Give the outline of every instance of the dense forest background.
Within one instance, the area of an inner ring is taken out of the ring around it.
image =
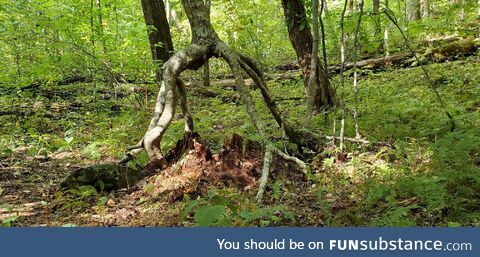
[[[245,88],[232,73],[233,68],[220,58],[210,58],[208,74],[202,66],[181,73],[196,133],[185,133],[185,112],[177,111],[158,144],[167,160],[159,166],[148,153],[143,152],[118,165],[128,151],[144,137],[158,102],[164,60],[152,58],[150,35],[160,30],[146,24],[145,5],[162,2],[169,26],[174,49],[169,55],[182,52],[192,41],[191,13],[201,14],[204,8],[187,10],[185,4],[199,2],[195,0],[93,0],[89,1],[57,0],[0,0],[0,220],[3,226],[383,226],[479,226],[480,217],[480,1],[456,0],[341,1],[337,0],[312,1],[220,0],[207,1],[211,24],[219,39],[241,57],[240,64],[248,63],[243,55],[255,61],[254,73],[243,73]],[[294,34],[312,44],[308,51],[319,57],[302,59],[302,41],[291,40]],[[265,98],[262,80],[266,86],[272,102]],[[207,42],[211,38],[199,36],[193,42]],[[253,99],[250,105],[243,89],[247,88]],[[154,46],[164,49],[166,44],[161,42]],[[260,130],[255,117],[264,123]]]

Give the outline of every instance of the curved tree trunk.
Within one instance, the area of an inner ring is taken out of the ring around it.
[[[120,163],[126,163],[134,158],[135,155],[145,149],[150,158],[161,160],[160,143],[164,131],[159,129],[157,125],[161,122],[166,128],[173,117],[176,101],[178,99],[185,121],[185,132],[193,132],[194,127],[193,120],[188,108],[185,85],[181,79],[177,77],[174,81],[176,85],[172,87],[170,84],[166,84],[163,80],[164,72],[161,64],[167,62],[173,53],[174,49],[169,27],[165,6],[162,0],[142,0],[141,3],[147,28],[152,57],[153,61],[159,66],[156,70],[156,80],[161,86],[157,99],[153,116],[151,120],[145,136],[136,145],[129,147],[129,151],[120,161]],[[171,95],[176,92],[178,96]],[[169,74],[170,70],[165,74]]]
[[[311,68],[310,68],[313,45],[313,39],[307,19],[304,6],[302,0],[282,0],[282,4],[287,27],[290,40],[295,51],[302,70],[302,75],[304,79],[304,83],[306,90],[308,87],[308,82],[310,75]],[[317,57],[317,85],[315,99],[315,110],[319,111],[323,108],[337,105],[335,90],[330,84],[327,74],[321,61]]]
[[[153,164],[163,167],[166,163],[160,148],[162,138],[174,116],[177,101],[181,102],[182,108],[187,106],[186,97],[182,96],[183,84],[178,83],[180,74],[187,69],[196,70],[203,66],[211,57],[220,57],[227,62],[233,74],[248,115],[268,150],[267,156],[274,153],[285,159],[296,163],[306,172],[305,163],[298,159],[287,155],[277,148],[269,141],[264,128],[264,124],[257,114],[253,100],[242,76],[242,69],[257,82],[262,94],[277,122],[290,138],[296,138],[289,126],[284,122],[268,92],[262,72],[250,58],[241,55],[221,41],[210,23],[210,16],[204,0],[181,0],[191,27],[192,37],[191,45],[176,53],[163,64],[163,79],[157,100],[156,109],[142,144]],[[268,171],[270,158],[266,158],[264,171]]]

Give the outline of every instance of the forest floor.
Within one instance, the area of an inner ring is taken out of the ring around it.
[[[149,120],[157,90],[157,85],[120,85],[114,90],[103,84],[82,83],[58,86],[53,84],[27,90],[11,90],[1,95],[0,134],[0,224],[7,226],[272,226],[480,226],[480,59],[478,55],[459,60],[426,66],[457,124],[456,130],[450,131],[448,121],[424,78],[420,67],[387,70],[380,72],[363,70],[359,82],[358,109],[361,134],[372,144],[348,144],[346,158],[338,158],[338,148],[327,145],[319,152],[304,152],[301,157],[310,164],[311,172],[304,176],[293,165],[277,161],[272,170],[263,202],[254,201],[257,185],[239,186],[217,184],[213,185],[194,184],[195,189],[173,198],[159,195],[157,177],[166,178],[165,173],[152,175],[131,188],[107,192],[91,186],[83,186],[67,190],[59,190],[59,183],[73,170],[103,163],[111,163],[120,158],[127,146],[136,143],[142,136]],[[213,153],[221,152],[225,141],[235,133],[240,135],[247,141],[259,141],[235,89],[214,83],[211,88],[199,90],[189,85],[189,100],[197,131]],[[305,116],[303,81],[298,78],[271,80],[269,86],[279,108],[292,124],[300,128]],[[257,107],[278,147],[297,155],[295,147],[285,142],[258,93],[254,92]],[[177,114],[162,143],[162,149],[171,149],[183,136],[183,118]],[[340,111],[318,114],[314,119],[312,131],[331,135],[334,117],[339,121]],[[350,81],[345,89],[347,114],[355,107]],[[349,114],[346,120],[346,136],[353,137],[355,128]],[[254,168],[262,159],[261,152],[241,160],[251,162]],[[134,168],[145,165],[148,158],[143,154],[129,165]],[[168,174],[173,175],[178,168],[172,166]],[[259,171],[251,176],[259,179]]]

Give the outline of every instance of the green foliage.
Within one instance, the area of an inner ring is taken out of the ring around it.
[[[3,226],[1,227],[11,227],[12,223],[14,223],[18,218],[18,216],[12,216],[4,218],[1,225]]]
[[[101,154],[99,149],[98,146],[99,145],[97,142],[93,142],[86,146],[82,152],[83,155],[90,159],[98,160],[101,158]]]
[[[14,222],[18,219],[18,217],[17,215],[9,215],[11,216],[4,217],[1,224],[1,227],[11,227]],[[5,209],[11,214],[13,213],[13,207],[7,204],[1,204],[0,207],[0,209]]]
[[[201,226],[267,226],[282,225],[283,222],[292,222],[294,219],[293,213],[283,205],[259,207],[247,196],[243,196],[236,192],[229,190],[210,190],[206,196],[192,200],[187,196],[185,197],[183,211],[182,209],[181,219],[189,219],[189,215],[194,213],[193,217],[196,225]]]
[[[210,226],[216,223],[224,213],[225,211],[225,206],[223,205],[215,205],[213,206],[207,206],[200,208],[196,210],[194,218],[196,223],[200,226]]]

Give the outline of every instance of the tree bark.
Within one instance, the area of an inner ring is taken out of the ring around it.
[[[148,34],[152,57],[153,60],[159,65],[164,62],[166,62],[174,51],[173,43],[171,37],[164,4],[162,0],[142,0],[141,2],[144,15],[145,22],[148,27]],[[162,80],[162,73],[159,68],[157,71],[157,80],[160,81]]]
[[[103,51],[103,52],[106,56],[108,52],[107,50],[106,43],[104,35],[104,29],[103,20],[102,7],[101,0],[96,0],[97,10],[97,17],[99,25],[99,36],[102,43]]]
[[[174,50],[166,14],[165,6],[162,0],[143,0],[141,1],[145,22],[148,27],[148,34],[153,61],[159,66],[156,70],[156,79],[161,85],[155,106],[154,113],[144,137],[136,145],[129,147],[129,151],[120,161],[120,163],[125,163],[131,160],[144,149],[152,162],[162,167],[165,161],[162,155],[160,149],[161,138],[168,127],[174,115],[176,102],[179,102],[185,121],[185,132],[193,132],[194,127],[193,120],[188,108],[185,85],[182,80],[178,77],[179,71],[182,67],[178,67],[178,63],[188,61],[182,56],[175,58],[170,58]],[[174,67],[165,65],[170,61],[177,62]],[[186,49],[199,52],[198,49]],[[166,66],[168,70],[162,70]],[[164,62],[164,66],[159,65]]]
[[[409,0],[408,9],[408,20],[411,21],[419,20],[421,16],[420,15],[420,0]]]
[[[386,23],[384,29],[383,43],[384,53],[386,57],[388,57],[390,56],[389,39],[389,23]],[[385,0],[385,8],[389,9],[389,4],[388,0]]]
[[[373,4],[372,9],[374,24],[375,22],[374,37],[375,43],[378,44],[378,48],[377,46],[375,51],[377,55],[381,52],[384,47],[384,42],[381,37],[381,35],[380,35],[382,31],[381,26],[381,22],[379,10],[380,6],[380,0],[373,0]]]
[[[203,74],[203,86],[208,87],[210,86],[210,65],[209,60],[207,60],[204,65]],[[207,9],[208,15],[210,15],[211,9],[211,0],[205,0],[205,5]]]
[[[308,79],[307,96],[307,106],[306,121],[305,123],[307,128],[310,127],[310,124],[313,113],[314,103],[316,92],[316,83],[318,75],[316,70],[318,58],[311,58],[310,71],[310,75]],[[312,0],[312,15],[313,23],[312,21],[313,31],[313,39],[312,56],[318,56],[319,34],[319,29],[318,22],[319,16],[318,9],[319,5],[318,0]]]
[[[287,27],[291,43],[295,51],[300,65],[302,69],[302,75],[304,79],[304,83],[306,90],[308,87],[308,80],[310,76],[310,68],[313,46],[313,39],[307,19],[304,5],[301,0],[282,0],[282,4]],[[337,105],[337,101],[335,91],[331,85],[321,60],[317,60],[317,85],[315,99],[315,110],[319,111],[323,108]]]
[[[430,15],[430,0],[421,0],[422,19],[423,18],[428,18]]]

